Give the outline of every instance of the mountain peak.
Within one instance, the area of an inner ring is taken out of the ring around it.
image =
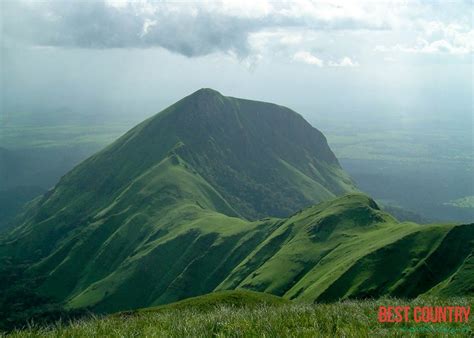
[[[211,88],[201,88],[190,95],[191,97],[202,96],[210,96],[208,97],[217,96],[224,96],[219,92]]]
[[[113,199],[119,188],[126,185],[158,165],[172,153],[180,157],[192,173],[196,173],[218,192],[221,198],[236,211],[225,214],[233,216],[237,214],[247,219],[256,219],[268,216],[285,217],[307,205],[324,201],[354,190],[354,186],[347,174],[343,171],[321,132],[314,128],[297,113],[288,108],[270,103],[223,96],[215,90],[203,87],[134,128],[102,152],[94,156],[94,160],[86,161],[64,178],[59,186],[75,184],[82,186],[91,176],[106,193],[100,194],[104,204]],[[109,183],[105,177],[113,177],[113,184]]]

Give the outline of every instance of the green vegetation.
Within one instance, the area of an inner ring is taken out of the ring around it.
[[[124,121],[120,123],[102,123],[98,125],[72,124],[61,124],[42,126],[27,124],[4,124],[0,126],[0,142],[1,146],[9,149],[42,148],[61,148],[82,146],[86,146],[97,149],[109,144],[126,131],[130,121]]]
[[[472,148],[469,144],[472,132],[470,128],[449,126],[440,133],[438,129],[425,125],[424,121],[414,124],[400,125],[394,121],[383,123],[378,120],[351,121],[344,126],[344,121],[332,120],[331,122],[325,121],[325,131],[333,149],[339,159],[396,161],[410,163],[428,162],[461,163],[472,169],[474,168]],[[355,129],[354,123],[358,124]]]
[[[160,307],[141,311],[127,312],[104,317],[97,317],[60,323],[47,327],[34,325],[26,330],[13,332],[12,337],[119,337],[142,336],[189,337],[246,337],[250,336],[287,337],[339,336],[354,337],[383,336],[407,337],[405,336],[422,337],[429,335],[444,335],[466,337],[474,334],[474,326],[472,320],[468,323],[416,323],[412,321],[407,323],[379,323],[377,319],[377,310],[380,305],[420,306],[425,305],[472,305],[472,299],[468,298],[449,299],[441,301],[432,298],[407,301],[392,298],[388,299],[357,301],[346,301],[327,304],[315,304],[288,302],[275,296],[239,291],[207,295]]]
[[[214,292],[201,296],[193,297],[169,304],[130,311],[117,313],[116,316],[155,312],[165,312],[171,310],[192,310],[205,311],[212,310],[216,307],[223,306],[227,306],[236,308],[241,307],[253,307],[261,305],[281,306],[286,304],[290,304],[290,301],[280,297],[270,294],[245,290],[228,290],[224,291]]]
[[[17,267],[23,267],[15,282],[5,286],[3,308],[13,307],[18,286],[34,294],[40,300],[38,306],[49,308],[51,303],[69,311],[87,309],[97,313],[107,313],[161,305],[219,290],[244,289],[271,293],[290,300],[321,301],[389,296],[414,297],[424,294],[455,296],[473,294],[472,256],[474,239],[474,225],[421,225],[407,222],[401,223],[385,212],[369,197],[357,192],[328,146],[325,137],[294,111],[272,104],[225,97],[212,90],[202,89],[135,127],[112,144],[75,167],[50,191],[29,203],[15,228],[0,239],[0,267],[8,274]]]
[[[226,289],[240,287],[277,294],[289,298],[331,301],[347,298],[362,298],[388,295],[404,297],[414,297],[423,293],[430,293],[431,288],[446,278],[469,267],[462,265],[471,258],[474,238],[474,225],[455,226],[451,225],[419,225],[412,223],[399,223],[389,215],[381,211],[375,203],[364,195],[353,194],[306,209],[287,219],[270,235],[240,264],[231,273],[218,288]],[[457,288],[458,294],[473,294],[473,287]],[[435,276],[429,275],[436,271]]]

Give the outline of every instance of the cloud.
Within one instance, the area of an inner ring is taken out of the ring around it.
[[[65,1],[46,1],[36,2],[23,0],[5,2],[4,7],[5,14],[4,33],[8,39],[39,46],[73,47],[84,48],[140,48],[161,47],[186,56],[199,56],[219,52],[245,57],[251,53],[249,38],[252,34],[277,29],[291,29],[297,27],[313,30],[379,30],[388,28],[389,20],[378,18],[377,11],[364,11],[365,5],[356,5],[346,1],[310,1],[302,0],[277,2],[265,1],[252,1],[164,2],[141,0]],[[283,43],[297,43],[297,37],[288,36]]]
[[[456,55],[462,55],[469,54],[474,52],[473,48],[468,46],[464,46],[454,45],[446,40],[443,39],[430,42],[423,39],[419,39],[417,44],[412,46],[403,45],[399,44],[392,46],[388,46],[380,45],[376,46],[374,50],[380,52],[393,52],[412,53],[433,54],[437,54],[444,53]]]
[[[359,65],[359,63],[354,61],[350,58],[348,57],[344,57],[338,62],[333,61],[329,61],[328,65],[331,67],[358,67]]]
[[[440,54],[442,53],[456,55],[464,55],[474,53],[474,31],[456,23],[452,23],[446,24],[439,21],[420,21],[421,32],[414,44],[396,44],[391,46],[381,45],[377,45],[373,50],[379,52],[395,52],[410,53],[433,54]]]
[[[378,2],[371,0],[310,0],[273,1],[267,0],[189,1],[120,0],[72,1],[47,0],[43,1],[18,0],[2,2],[3,38],[2,44],[15,43],[44,47],[101,49],[114,48],[162,48],[189,57],[203,56],[214,53],[223,53],[241,59],[256,59],[269,55],[286,53],[286,58],[293,56],[301,50],[319,50],[330,47],[328,39],[314,38],[319,33],[329,35],[343,34],[347,40],[338,40],[338,44],[345,43],[354,46],[352,34],[375,34],[393,31],[407,31],[409,36],[419,35],[428,43],[412,46],[405,41],[397,41],[390,46],[378,46],[377,50],[395,50],[407,52],[447,52],[453,54],[462,54],[472,50],[472,30],[466,32],[470,17],[460,4],[460,17],[467,16],[467,21],[460,20],[457,25],[427,20],[433,13],[443,14],[435,5],[416,0],[386,0]],[[352,66],[356,63],[343,60],[331,63],[335,66]],[[352,55],[354,51],[340,50],[327,55]],[[356,48],[374,50],[373,45],[351,47]]]
[[[249,54],[247,36],[248,32],[255,29],[251,19],[241,15],[237,16],[215,15],[212,9],[203,10],[197,4],[188,6],[177,3],[160,3],[141,1],[100,1],[68,2],[50,1],[38,3],[21,2],[17,4],[9,1],[6,6],[10,13],[6,16],[5,33],[8,38],[32,45],[96,49],[113,48],[141,48],[160,47],[190,57],[210,54],[219,51],[244,56]]]
[[[293,59],[307,64],[314,65],[321,67],[325,66],[323,61],[317,57],[306,51],[301,51],[294,54]]]
[[[326,65],[330,67],[359,67],[359,63],[355,61],[348,57],[344,57],[339,61],[334,61],[330,60],[326,62],[322,59],[306,51],[299,51],[293,55],[293,60],[320,67],[322,67]]]

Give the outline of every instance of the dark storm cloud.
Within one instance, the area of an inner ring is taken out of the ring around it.
[[[219,51],[245,57],[250,53],[248,35],[268,28],[287,27],[305,27],[309,29],[380,29],[387,28],[382,24],[374,24],[348,17],[338,18],[331,20],[321,19],[295,15],[285,15],[277,11],[255,16],[209,9],[196,3],[178,4],[170,3],[150,2],[130,2],[117,7],[102,1],[75,1],[27,2],[6,1],[3,5],[4,16],[4,36],[10,41],[19,41],[39,46],[73,47],[99,49],[104,48],[138,48],[161,47],[190,57],[204,55]]]
[[[241,18],[215,16],[210,13],[198,10],[194,12],[187,10],[177,13],[170,13],[159,8],[153,13],[144,13],[131,3],[122,8],[112,7],[103,2],[88,2],[53,2],[37,4],[27,4],[8,2],[4,4],[5,16],[4,32],[8,38],[40,46],[49,46],[91,48],[136,48],[161,47],[188,56],[196,56],[208,54],[217,51],[233,52],[238,55],[245,55],[248,51],[247,34],[252,30],[258,28],[251,21]]]

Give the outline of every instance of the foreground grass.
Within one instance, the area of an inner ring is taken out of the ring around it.
[[[198,302],[194,305],[188,301],[186,306],[165,306],[151,310],[131,312],[80,320],[67,323],[58,323],[49,327],[38,327],[32,326],[24,330],[12,332],[11,337],[174,337],[283,337],[345,336],[350,337],[389,336],[401,337],[412,336],[474,336],[474,323],[418,324],[413,322],[401,324],[388,323],[382,324],[377,321],[377,312],[379,305],[408,305],[413,307],[420,305],[472,305],[472,299],[463,298],[446,301],[431,299],[405,301],[392,299],[365,301],[347,301],[329,304],[306,304],[286,302],[268,302],[243,306],[229,302],[215,303],[211,306]]]

